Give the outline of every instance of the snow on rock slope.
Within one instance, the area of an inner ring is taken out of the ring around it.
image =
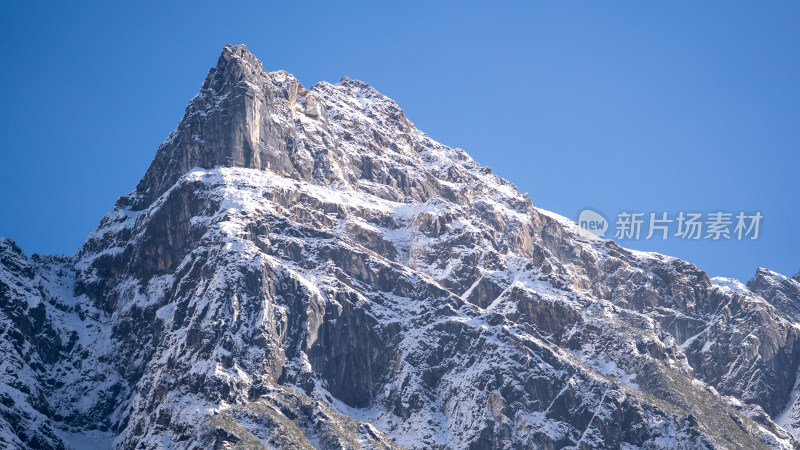
[[[10,447],[62,448],[111,445],[116,448],[565,448],[797,448],[798,409],[795,405],[800,352],[797,307],[799,282],[762,269],[746,286],[733,280],[713,279],[690,263],[658,254],[629,251],[608,240],[584,239],[570,220],[535,208],[528,197],[459,150],[440,145],[415,128],[395,103],[360,81],[346,79],[305,89],[288,72],[268,72],[244,46],[227,46],[176,129],[159,148],[153,163],[134,191],[121,198],[73,257],[26,256],[8,239],[0,240],[0,343],[6,355],[0,375],[0,441]]]

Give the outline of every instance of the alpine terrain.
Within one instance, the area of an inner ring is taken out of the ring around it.
[[[8,237],[0,240],[0,447],[45,449],[466,448],[556,449],[561,448],[800,448],[800,402],[797,373],[800,366],[800,275],[790,278],[761,268],[749,282],[710,277],[695,265],[672,257],[628,250],[609,240],[585,237],[571,220],[534,207],[529,197],[463,152],[433,141],[410,122],[396,103],[365,83],[347,78],[306,88],[285,71],[268,72],[243,45],[227,46],[134,191],[120,198],[74,256],[27,255]]]

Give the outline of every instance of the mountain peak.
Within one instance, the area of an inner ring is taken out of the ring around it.
[[[15,253],[22,254],[22,250],[19,247],[14,240],[6,236],[0,236],[0,254],[1,254],[7,251],[11,251]]]
[[[480,448],[800,448],[794,436],[800,436],[800,402],[796,387],[800,361],[800,284],[762,268],[746,287],[734,279],[713,279],[691,263],[661,255],[627,250],[609,240],[583,239],[575,222],[533,207],[529,198],[463,152],[435,142],[409,122],[395,102],[361,81],[322,82],[307,90],[286,71],[267,72],[246,47],[227,45],[178,125],[162,145],[137,189],[106,215],[74,257],[28,257],[10,240],[0,237],[0,345],[7,370],[0,370],[0,442],[12,448],[224,448],[253,445],[261,447]]]
[[[223,49],[218,59],[216,67],[210,70],[209,79],[212,75],[222,75],[235,82],[240,82],[245,79],[260,78],[266,77],[267,74],[260,60],[251,53],[244,44],[240,44],[236,45],[226,44]]]
[[[226,44],[215,67],[211,68],[199,92],[190,102],[179,125],[160,146],[150,168],[132,193],[120,198],[117,206],[139,210],[145,209],[177,182],[180,177],[197,167],[208,169],[218,166],[267,170],[287,178],[355,187],[362,178],[378,186],[382,196],[397,201],[428,199],[437,188],[435,178],[417,153],[417,149],[427,145],[396,103],[362,81],[344,77],[337,86],[322,81],[310,89],[303,87],[294,76],[284,71],[267,72],[260,61],[243,45]],[[329,122],[329,107],[335,117],[350,116],[348,123]],[[365,136],[353,141],[352,136]]]
[[[238,58],[242,59],[250,63],[261,66],[261,62],[248,50],[245,44],[232,44],[228,43],[224,46],[219,58],[217,67],[224,67],[231,59]]]
[[[174,184],[180,177],[196,167],[209,168],[217,166],[240,167],[264,170],[270,169],[283,175],[296,178],[301,177],[289,156],[293,149],[292,97],[297,95],[300,83],[288,83],[284,86],[278,86],[264,69],[260,61],[243,45],[227,45],[223,49],[216,66],[211,68],[199,92],[190,102],[178,126],[160,146],[150,167],[134,192],[119,199],[118,205],[139,210],[147,207]]]

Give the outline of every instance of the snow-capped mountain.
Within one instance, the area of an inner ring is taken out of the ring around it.
[[[363,82],[343,78],[338,84],[320,83],[308,90],[286,71],[270,72],[243,46],[227,46],[175,130],[159,148],[151,166],[134,191],[122,197],[73,256],[26,256],[8,237],[0,241],[0,445],[9,448],[199,449],[204,448],[797,448],[800,436],[800,401],[797,396],[800,359],[800,274],[793,279],[763,269],[748,283],[709,277],[696,266],[675,258],[624,249],[612,241],[586,238],[572,221],[534,207],[528,197],[459,150],[439,144],[414,127],[394,102]]]

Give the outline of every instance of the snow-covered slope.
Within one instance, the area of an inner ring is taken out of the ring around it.
[[[362,82],[346,79],[305,89],[287,72],[269,72],[242,46],[227,46],[176,129],[160,147],[151,166],[134,192],[121,198],[73,257],[26,257],[9,239],[0,240],[0,343],[6,355],[0,375],[0,441],[12,447],[67,448],[257,448],[261,447],[376,448],[796,448],[796,391],[800,352],[797,310],[800,282],[762,269],[746,286],[734,280],[714,279],[687,262],[657,254],[629,251],[608,240],[585,239],[570,220],[533,207],[531,199],[462,152],[435,142],[408,121],[396,103]]]

